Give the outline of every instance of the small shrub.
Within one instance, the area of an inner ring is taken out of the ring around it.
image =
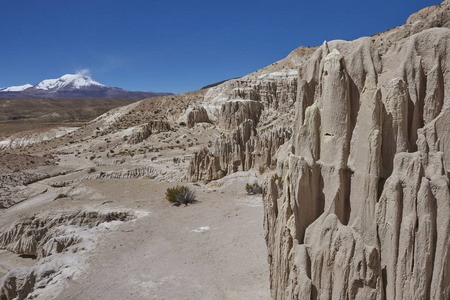
[[[252,184],[247,183],[245,188],[247,193],[247,194],[251,195],[262,194],[262,187],[256,182],[255,182]]]
[[[182,126],[186,126],[186,123],[184,122],[180,122],[179,125]]]
[[[259,168],[259,172],[261,176],[265,171],[265,167],[264,166],[260,166]]]
[[[68,197],[68,195],[66,194],[62,194],[62,193],[58,195],[54,200],[55,200]]]
[[[272,179],[276,182],[277,182],[279,187],[282,188],[283,182],[281,177],[276,173],[272,176]]]
[[[177,186],[173,188],[168,188],[166,191],[166,199],[173,204],[178,206],[182,204],[186,205],[190,203],[191,204],[195,202],[195,193],[187,187],[185,186]]]
[[[96,169],[92,167],[88,170],[88,173],[92,173],[96,172]]]

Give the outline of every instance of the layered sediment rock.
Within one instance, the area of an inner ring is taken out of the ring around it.
[[[160,167],[162,166],[144,166],[146,167],[128,168],[123,170],[111,171],[100,172],[83,176],[80,177],[74,180],[70,180],[56,181],[49,182],[49,185],[53,187],[63,187],[67,186],[87,180],[100,179],[127,179],[146,178],[162,180],[167,181],[182,181],[185,176],[181,173],[176,170]]]
[[[450,60],[448,56],[450,44],[450,2],[445,0],[440,6],[426,9],[411,17],[405,25],[379,35],[350,42],[338,41],[323,44],[299,70],[295,125],[291,140],[279,150],[277,171],[282,180],[269,179],[264,188],[265,226],[271,274],[271,287],[273,299],[450,299],[450,194],[449,183],[450,155],[450,97]]]
[[[136,144],[141,142],[149,137],[150,135],[155,134],[162,132],[166,132],[171,130],[170,124],[166,121],[162,120],[154,120],[156,121],[151,121],[146,124],[140,128],[134,131],[130,138],[129,139],[129,143],[132,144]]]

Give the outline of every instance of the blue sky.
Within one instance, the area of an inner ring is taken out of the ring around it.
[[[68,73],[84,72],[101,83],[130,90],[170,92],[177,93],[195,90],[212,83],[250,73],[283,58],[298,46],[313,46],[322,44],[324,40],[343,39],[350,40],[380,32],[404,23],[410,14],[424,7],[438,4],[442,1],[426,0],[333,1],[329,0],[303,1],[297,0],[239,0],[218,1],[210,0],[189,1],[173,0],[121,1],[107,0],[2,0],[0,7],[0,87],[29,83],[35,84],[44,79],[57,78]]]

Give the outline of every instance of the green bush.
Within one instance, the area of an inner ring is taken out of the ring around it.
[[[262,194],[262,187],[256,182],[255,182],[252,184],[247,183],[245,188],[247,193],[247,194],[251,195]]]
[[[166,193],[166,199],[173,204],[178,206],[182,204],[186,205],[190,203],[192,203],[191,204],[195,202],[195,193],[187,187],[185,186],[177,186],[173,188],[167,188]]]
[[[180,122],[179,125],[182,126],[186,126],[186,123],[184,122]]]

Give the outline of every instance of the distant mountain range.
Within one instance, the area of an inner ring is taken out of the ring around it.
[[[166,95],[170,95],[173,93],[142,92],[140,91],[128,91],[120,88],[107,86],[95,81],[90,77],[80,74],[67,74],[59,78],[44,80],[35,85],[27,84],[19,86],[13,86],[4,88],[0,88],[0,98],[120,98],[141,99],[158,96]]]

